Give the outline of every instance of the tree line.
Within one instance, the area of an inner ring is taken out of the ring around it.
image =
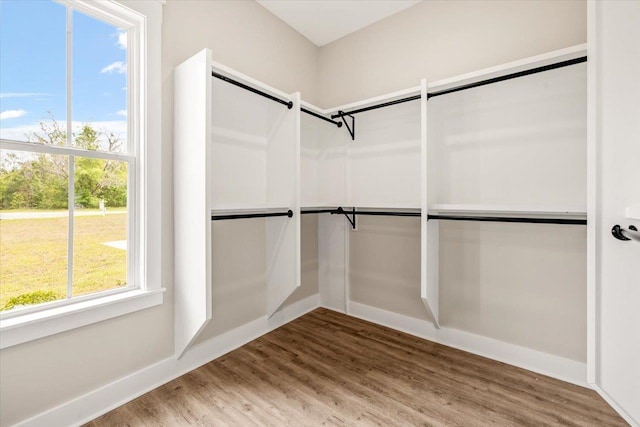
[[[37,154],[3,151],[0,163],[0,209],[68,209],[69,157],[65,155]],[[98,208],[102,199],[107,207],[125,207],[127,203],[127,163],[122,161],[76,157],[74,164],[74,203],[76,207],[87,208]],[[122,141],[112,133],[104,133],[85,123],[80,131],[72,136],[75,147],[94,151],[99,149],[118,152],[122,146]],[[28,141],[47,145],[66,146],[67,135],[54,119],[49,122],[40,122],[40,132],[34,132],[28,136]]]

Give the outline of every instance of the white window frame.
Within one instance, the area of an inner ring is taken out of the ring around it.
[[[113,153],[89,151],[71,147],[71,135],[68,131],[67,147],[1,140],[0,145],[2,149],[65,155],[70,156],[70,166],[74,156],[123,160],[128,162],[128,230],[133,232],[134,236],[128,235],[127,287],[76,297],[0,314],[0,349],[9,347],[158,305],[163,303],[163,288],[160,268],[161,252],[160,190],[161,174],[160,158],[161,146],[161,111],[160,56],[162,5],[161,1],[57,0],[67,7],[126,30],[128,42],[127,54],[128,118],[127,153]],[[71,114],[68,110],[67,119],[70,127]]]

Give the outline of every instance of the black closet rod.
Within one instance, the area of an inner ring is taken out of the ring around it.
[[[535,74],[560,68],[577,64],[582,63],[587,61],[587,56],[576,58],[530,69],[504,75],[451,88],[427,94],[427,99],[456,92],[494,83]]]
[[[290,218],[293,217],[293,210],[289,210],[285,212],[275,212],[257,213],[235,214],[222,214],[212,215],[211,218],[212,221],[221,220],[244,219],[251,218],[255,218],[278,217],[285,216]]]
[[[577,64],[582,63],[587,61],[587,56],[581,57],[517,72],[508,74],[455,87],[427,94],[427,99],[490,84],[526,76],[560,68]],[[342,111],[332,115],[331,118],[334,119],[342,117],[389,106],[415,100],[421,99],[421,95],[416,95],[399,99],[346,112]]]
[[[422,213],[418,212],[414,212],[394,211],[355,211],[356,216],[357,215],[382,216],[387,216],[410,217],[420,217]],[[347,214],[353,214],[353,211],[346,211]],[[343,212],[338,212],[341,213]]]
[[[440,215],[428,215],[428,220],[441,220],[464,221],[489,222],[523,223],[542,224],[580,225],[586,225],[588,222],[584,219],[556,218],[545,218],[523,217],[501,217],[479,216]]]
[[[287,106],[290,110],[293,106],[293,102],[283,100],[265,92],[259,90],[240,82],[218,73],[212,71],[212,76],[229,83],[274,101]],[[328,122],[333,124],[338,127],[342,127],[342,122],[337,122],[305,108],[301,108],[302,111],[306,113]]]
[[[301,214],[311,214],[330,213],[337,213],[338,211],[338,209],[304,209],[306,210],[301,210]]]
[[[338,128],[342,127],[343,123],[332,120],[326,117],[307,109],[303,107],[301,109],[302,113],[303,112],[333,124],[337,126]]]
[[[443,215],[428,215],[428,220],[444,220],[465,221],[488,222],[526,223],[543,224],[557,224],[580,225],[586,225],[588,221],[581,219],[559,218],[545,218],[523,217],[502,217],[480,216]],[[388,216],[409,217],[420,217],[422,213],[416,212],[390,211],[356,211],[356,215]]]
[[[517,223],[548,224],[573,225],[586,225],[588,221],[584,219],[564,218],[547,218],[525,217],[507,217],[485,216],[440,215],[438,214],[429,214],[428,220],[472,221],[481,222],[494,222]],[[409,217],[420,217],[422,213],[418,212],[394,211],[355,211],[355,215],[384,216]],[[315,214],[324,213],[354,215],[354,211],[345,210],[340,207],[335,209],[302,210],[301,214]]]
[[[223,75],[219,74],[215,72],[212,72],[212,76],[229,83],[264,97],[281,104],[286,105],[289,110],[293,107],[293,102],[283,100],[265,92],[259,90],[240,82]]]
[[[396,216],[415,217],[419,217],[422,215],[418,212],[407,212],[385,211],[355,211],[355,215],[364,215],[387,216]],[[350,215],[354,213],[352,210],[346,210],[340,207],[332,209],[310,209],[302,210],[300,214],[318,214],[322,213],[339,214],[345,214]]]
[[[381,104],[378,104],[346,112],[341,111],[331,116],[332,119],[340,118],[341,117],[355,114],[381,108],[398,104],[415,100],[421,99],[421,95],[413,95],[415,96],[408,97],[386,102]]]

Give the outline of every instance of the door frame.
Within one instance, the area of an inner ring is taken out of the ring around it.
[[[601,195],[598,184],[601,177],[601,171],[600,110],[599,105],[601,101],[600,96],[598,61],[600,57],[599,32],[600,19],[599,14],[600,0],[587,1],[587,164],[587,317],[587,383],[626,421],[631,425],[637,425],[635,420],[599,385],[601,381],[600,364],[600,335],[599,331],[600,317],[600,307],[598,295],[600,294],[601,284],[599,280],[598,258],[599,252],[598,246],[601,228],[608,226],[601,223],[600,213],[598,208]]]

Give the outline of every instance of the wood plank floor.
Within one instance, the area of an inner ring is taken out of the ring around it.
[[[625,422],[593,391],[485,358],[444,346],[325,309],[318,309],[230,353],[160,387],[91,422],[87,426],[178,426],[187,425],[210,426],[312,426],[327,425],[350,426],[543,426],[551,425],[574,426],[627,426]]]

